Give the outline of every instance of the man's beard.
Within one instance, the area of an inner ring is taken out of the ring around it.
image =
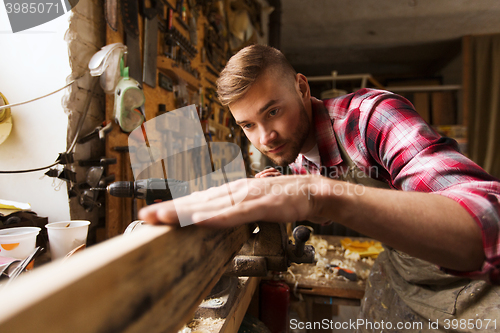
[[[287,141],[278,144],[278,147],[286,142],[288,145],[283,153],[283,155],[278,158],[269,156],[271,154],[260,151],[269,158],[274,164],[283,168],[287,167],[290,164],[295,161],[304,144],[308,137],[311,124],[304,106],[300,101],[297,101],[300,108],[299,118],[299,126],[295,132],[294,137],[291,141]]]

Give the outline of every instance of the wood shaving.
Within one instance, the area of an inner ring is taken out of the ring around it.
[[[306,242],[306,245],[312,245],[315,249],[315,266],[308,264],[307,269],[301,272],[308,275],[303,276],[304,279],[309,279],[318,281],[335,280],[349,281],[344,277],[339,275],[337,270],[328,268],[328,265],[334,265],[355,272],[358,276],[358,283],[362,283],[369,277],[371,267],[375,261],[371,257],[361,258],[359,253],[350,250],[346,250],[340,245],[336,246],[328,243],[328,241],[316,235],[311,235],[310,239]],[[299,264],[292,263],[292,265],[287,272],[293,282],[297,283],[298,279],[301,275],[294,272],[293,268]],[[367,269],[356,269],[356,264],[361,261]],[[341,259],[331,259],[332,255]]]
[[[219,332],[221,327],[224,323],[224,319],[218,318],[198,318],[192,320],[180,330],[179,329],[178,333],[208,333]]]
[[[345,258],[348,259],[355,261],[359,261],[361,258],[360,259],[360,254],[356,252],[351,252],[348,248],[344,253]]]

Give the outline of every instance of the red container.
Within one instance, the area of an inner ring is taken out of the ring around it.
[[[285,333],[289,332],[289,315],[290,293],[290,288],[284,281],[276,280],[266,280],[261,282],[260,287],[260,319],[269,329],[273,333]]]

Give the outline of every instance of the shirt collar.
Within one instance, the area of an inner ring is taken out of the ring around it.
[[[315,98],[311,98],[312,110],[314,129],[322,166],[331,167],[340,164],[342,161],[333,128],[333,122],[323,102]],[[306,166],[308,161],[302,154],[299,154],[294,164],[298,166]]]

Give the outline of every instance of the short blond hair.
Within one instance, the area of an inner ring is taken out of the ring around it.
[[[244,48],[230,58],[217,81],[217,87],[219,100],[224,105],[228,105],[238,100],[243,97],[257,79],[268,69],[276,70],[276,75],[279,75],[279,80],[295,79],[296,72],[282,53],[278,50],[272,47],[256,44]]]

